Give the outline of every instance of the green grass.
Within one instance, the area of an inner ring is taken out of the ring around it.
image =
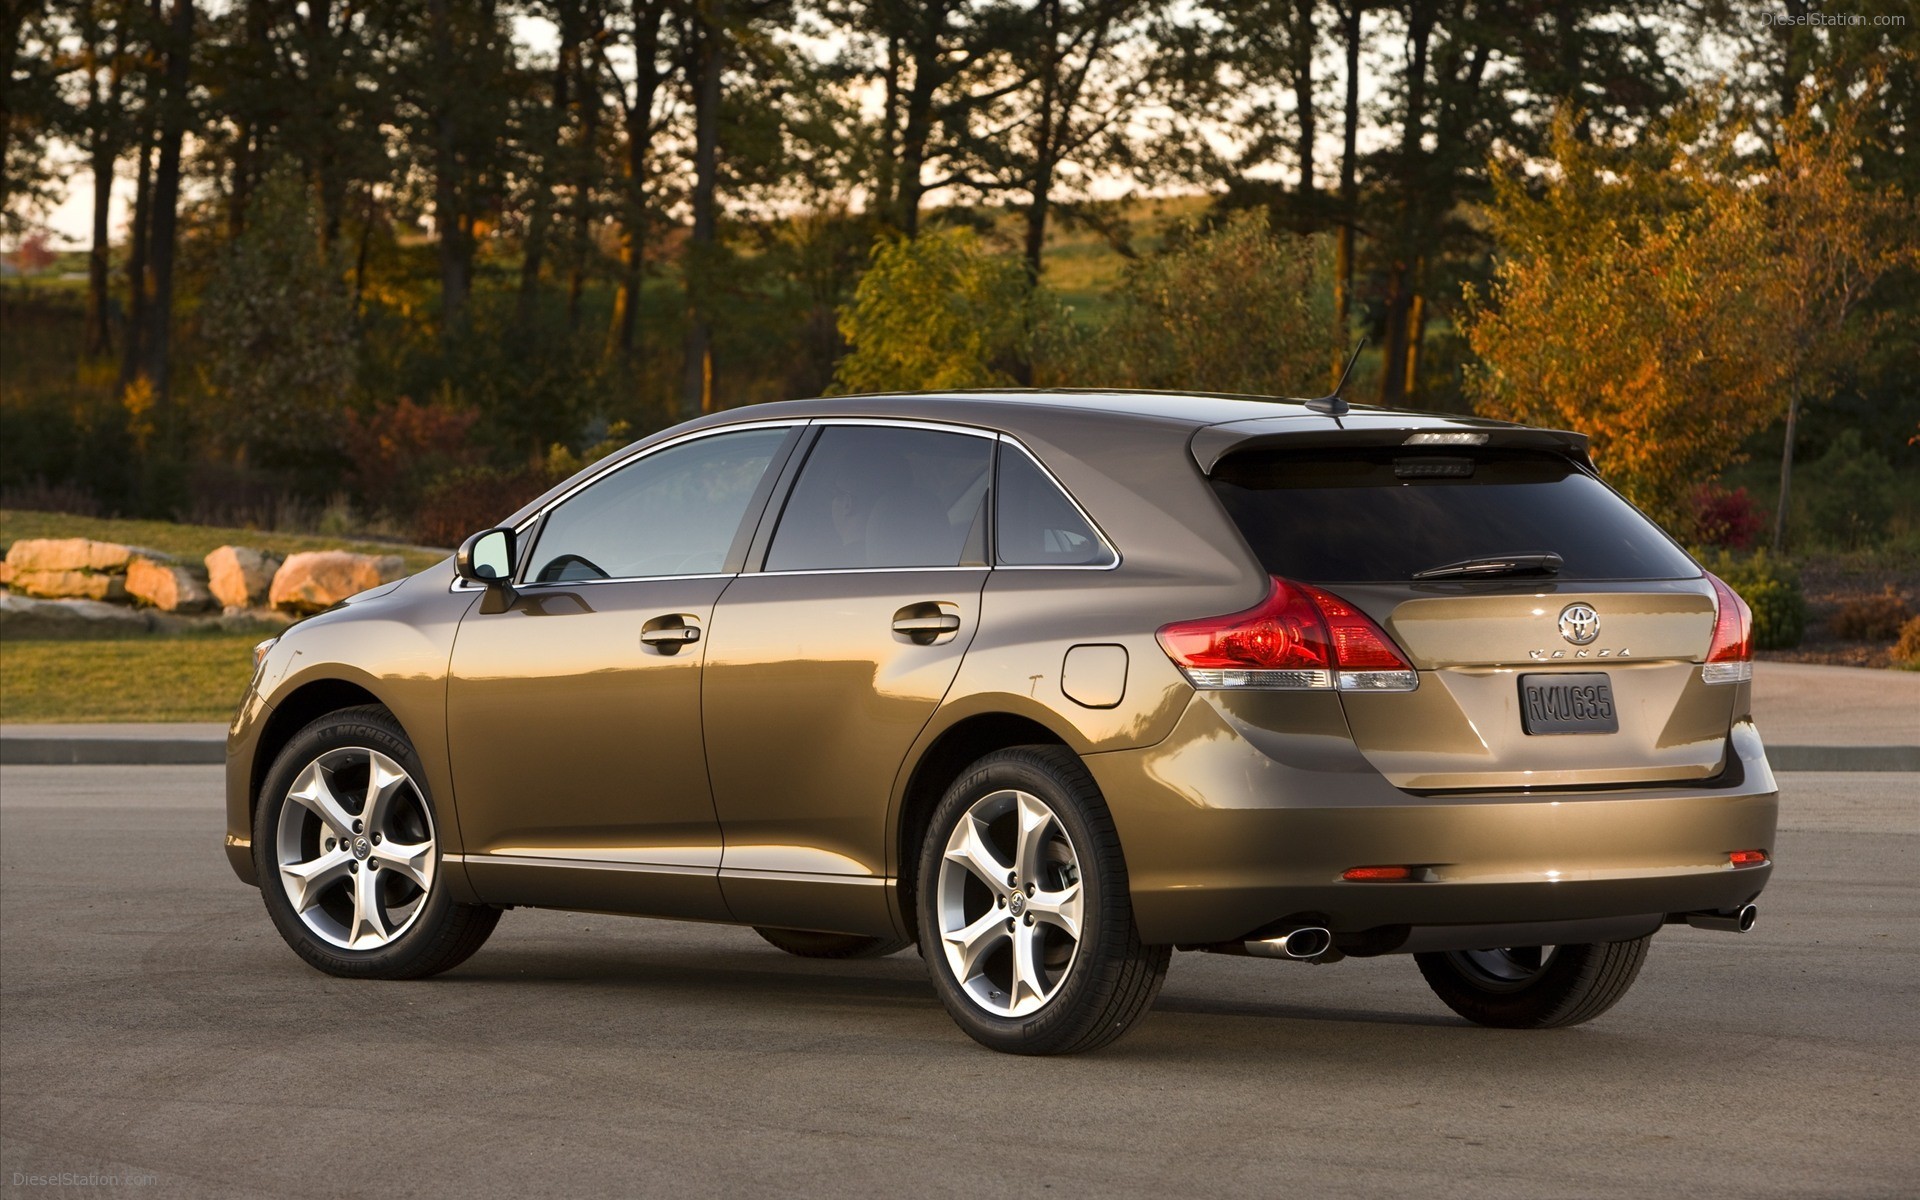
[[[251,649],[260,638],[253,634],[197,633],[175,636],[74,640],[7,641],[0,655],[0,719],[7,722],[224,721],[230,717],[246,687],[252,668]]]
[[[161,521],[87,518],[65,514],[19,510],[0,510],[0,545],[24,539],[81,537],[133,545],[172,555],[195,565],[214,549],[228,544],[267,550],[282,555],[303,551],[341,549],[373,554],[399,554],[406,562],[408,572],[417,572],[444,558],[447,552],[426,548],[318,535],[187,525]]]

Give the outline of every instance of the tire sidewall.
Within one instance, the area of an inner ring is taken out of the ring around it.
[[[272,921],[285,940],[303,959],[329,973],[348,976],[391,977],[410,973],[434,940],[433,931],[448,920],[453,906],[444,878],[443,845],[448,823],[425,781],[423,763],[398,723],[382,709],[357,709],[328,714],[302,729],[278,755],[263,782],[253,822],[253,857],[262,895]],[[354,951],[335,946],[314,934],[296,914],[280,880],[276,849],[278,824],[294,780],[312,762],[327,752],[346,748],[372,749],[398,762],[409,775],[434,824],[434,881],[425,901],[405,933],[376,950]]]
[[[926,959],[944,1007],[970,1035],[992,1047],[1006,1049],[1073,1036],[1065,1028],[1086,1022],[1091,1008],[1089,993],[1100,985],[1102,958],[1115,940],[1112,915],[1117,901],[1126,921],[1131,919],[1124,897],[1125,882],[1098,856],[1099,839],[1087,811],[1055,772],[1032,761],[996,755],[985,760],[951,787],[933,814],[919,860],[917,896],[918,924]],[[947,961],[937,909],[939,869],[947,841],[962,815],[975,803],[991,793],[1011,789],[1034,794],[1053,811],[1069,838],[1079,866],[1083,912],[1082,936],[1066,981],[1044,1006],[1025,1017],[1005,1018],[983,1011],[962,988]]]

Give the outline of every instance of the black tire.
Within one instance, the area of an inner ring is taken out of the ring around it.
[[[785,952],[802,958],[844,960],[880,958],[898,952],[912,943],[904,938],[873,937],[755,926],[754,931],[771,945]]]
[[[423,766],[401,726],[384,707],[368,706],[335,711],[302,728],[281,752],[264,780],[253,823],[253,855],[261,892],[271,919],[291,948],[310,965],[329,974],[349,978],[416,979],[434,975],[458,965],[478,950],[497,925],[500,909],[451,901],[440,861],[442,842],[435,835],[432,856],[434,868],[423,895],[413,886],[410,922],[386,944],[372,949],[353,949],[322,937],[297,914],[281,875],[278,842],[282,811],[290,803],[289,794],[307,767],[336,752],[376,751],[399,765],[409,777],[404,800],[417,822],[424,813],[428,833],[451,828],[425,788]],[[340,797],[349,814],[364,811],[364,790],[355,809],[352,796]]]
[[[1145,1015],[1165,978],[1171,947],[1142,945],[1132,913],[1126,869],[1117,833],[1099,791],[1077,756],[1061,746],[1029,746],[1006,749],[982,758],[952,784],[933,814],[918,864],[917,914],[923,953],[936,993],[955,1022],[976,1041],[996,1051],[1027,1055],[1071,1054],[1099,1048],[1119,1038]],[[958,981],[943,942],[939,905],[939,872],[950,836],[975,805],[1009,790],[1037,798],[1050,810],[1076,861],[1081,911],[1078,940],[1050,995],[1036,1010],[1017,1016],[1002,1016],[989,1010]]]
[[[1438,997],[1459,1015],[1480,1025],[1498,1028],[1537,1029],[1571,1026],[1594,1019],[1618,1002],[1632,986],[1645,960],[1652,934],[1629,941],[1559,946],[1529,971],[1527,951],[1540,952],[1540,947],[1495,951],[1418,953],[1414,956],[1426,981]]]

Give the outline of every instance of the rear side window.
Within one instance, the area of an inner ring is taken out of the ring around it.
[[[1253,451],[1229,457],[1216,468],[1211,484],[1260,561],[1272,573],[1311,582],[1400,582],[1447,563],[1492,556],[1553,553],[1563,557],[1557,578],[1597,581],[1695,578],[1700,570],[1669,538],[1616,494],[1565,459],[1545,453],[1489,448],[1428,453],[1398,448],[1334,448],[1294,451]]]
[[[767,571],[984,565],[986,508],[994,442],[986,437],[895,427],[829,426],[820,434],[786,504],[764,565]]]
[[[1021,448],[1003,442],[997,478],[996,560],[1002,565],[1097,566],[1110,564],[1114,557],[1070,499]]]

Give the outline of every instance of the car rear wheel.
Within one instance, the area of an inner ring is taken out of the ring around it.
[[[1502,1028],[1552,1028],[1582,1023],[1599,1016],[1622,998],[1637,978],[1651,941],[1651,935],[1628,941],[1546,947],[1520,947],[1420,953],[1414,957],[1433,992],[1458,1014],[1480,1025]]]
[[[907,947],[912,942],[902,938],[871,937],[755,926],[755,932],[771,945],[790,954],[805,958],[840,960],[877,958],[887,956]]]
[[[264,782],[253,828],[253,853],[264,901],[275,926],[295,952],[319,970],[345,977],[408,979],[433,975],[463,962],[483,944],[498,922],[497,908],[452,902],[442,876],[439,816],[426,786],[420,761],[403,730],[385,708],[361,707],[328,714],[301,730],[279,755]]]
[[[1032,1055],[1073,1053],[1098,1048],[1120,1037],[1146,1013],[1165,976],[1170,949],[1141,944],[1131,911],[1125,866],[1116,832],[1097,789],[1077,757],[1062,747],[1036,746],[1008,749],[986,756],[950,787],[933,816],[919,862],[917,916],[930,977],[944,1006],[963,1030],[990,1049]]]

